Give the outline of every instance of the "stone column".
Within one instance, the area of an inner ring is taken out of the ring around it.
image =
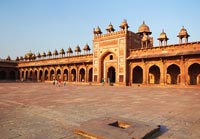
[[[183,43],[182,42],[182,38],[179,37],[179,44]]]
[[[148,72],[147,65],[144,60],[143,63],[144,61],[143,66],[143,84],[148,84]]]
[[[47,74],[48,79],[46,80],[50,81],[50,69],[48,69],[48,76]]]
[[[44,81],[45,79],[45,72],[46,71],[42,70],[42,76],[41,80]]]
[[[63,67],[61,67],[61,81],[63,81],[64,71],[63,72]]]
[[[85,77],[84,82],[88,82],[88,79],[89,75],[87,74],[89,74],[88,70],[88,66],[85,66]]]
[[[22,69],[19,69],[20,73],[19,78],[21,81],[22,77]]]
[[[77,65],[76,66],[76,81],[74,82],[79,82],[79,69]]]

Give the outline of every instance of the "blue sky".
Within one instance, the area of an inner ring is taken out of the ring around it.
[[[176,37],[183,25],[185,27],[190,35],[189,42],[194,41],[200,41],[200,21],[199,17],[200,9],[200,0],[169,0],[165,1],[159,0],[97,0],[25,0],[0,0],[0,58],[6,58],[9,54],[13,60],[18,56],[24,56],[24,54],[30,51],[34,53],[41,52],[39,53],[45,52],[63,49],[65,50],[70,46],[73,50],[78,44],[82,49],[87,42],[92,49],[93,28],[99,26],[104,33],[106,28],[109,24],[111,22],[116,30],[119,30],[119,26],[124,19],[127,19],[131,31],[136,32],[138,31],[138,27],[142,24],[143,20],[149,26],[154,38],[154,46],[158,45],[157,39],[163,28],[169,39],[168,44],[178,43],[178,38]]]

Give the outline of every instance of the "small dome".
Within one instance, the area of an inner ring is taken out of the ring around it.
[[[168,40],[166,33],[165,33],[163,29],[158,39],[159,40]]]
[[[184,27],[184,25],[177,36],[178,37],[189,37],[191,35],[188,35],[187,31]]]
[[[41,55],[42,57],[46,57],[46,53],[44,51]]]
[[[59,53],[62,55],[66,54],[65,53],[64,49],[62,48]]]
[[[52,56],[52,54],[50,50],[49,50],[47,54],[47,56]]]
[[[39,52],[38,52],[36,56],[36,57],[40,58],[41,56]]]
[[[100,27],[99,26],[95,29],[94,30],[94,34],[102,34]]]
[[[25,54],[25,57],[28,59],[32,59],[32,56],[33,54],[30,50],[29,52]]]
[[[55,49],[53,53],[53,55],[58,55],[58,51]]]
[[[81,52],[81,50],[78,44],[76,48],[75,47],[75,52]]]
[[[83,50],[86,51],[90,51],[91,50],[88,44],[85,45]]]
[[[66,52],[69,53],[73,53],[72,49],[69,47]]]
[[[20,56],[20,60],[24,60],[23,56]]]
[[[18,56],[16,57],[16,61],[19,61],[20,60]]]
[[[146,25],[144,21],[143,20],[143,24],[138,28],[138,34],[143,34],[144,33],[151,34],[149,27],[149,26]]]
[[[115,30],[112,24],[110,23],[107,28],[106,30],[109,32],[114,32]]]
[[[122,29],[125,29],[125,26],[128,30],[129,27],[127,22],[128,21],[124,19],[120,26],[118,26]]]
[[[9,55],[8,56],[6,59],[8,61],[12,60],[11,59]]]

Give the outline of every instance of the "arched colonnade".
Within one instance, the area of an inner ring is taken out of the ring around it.
[[[45,67],[21,68],[19,69],[20,73],[20,79],[26,80],[41,81],[51,81],[55,79],[63,81],[74,82],[92,82],[92,80],[93,70],[92,65],[82,65],[80,66],[48,66],[50,67],[43,66]]]
[[[200,63],[196,62],[192,62],[188,64],[176,63],[165,63],[164,65],[159,62],[153,64],[149,63],[150,64],[140,63],[135,63],[131,64],[131,74],[130,76],[131,84],[173,84],[192,85],[200,85]]]

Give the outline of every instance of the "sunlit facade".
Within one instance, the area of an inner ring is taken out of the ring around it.
[[[90,52],[90,48],[87,43],[82,50],[79,45],[73,50],[70,48],[65,49],[67,50],[62,49],[58,52],[57,50],[34,54],[32,52],[28,52],[25,56],[18,57],[13,61],[8,58],[0,61],[0,80],[27,80],[47,82],[56,79],[69,82],[78,83],[100,84],[104,79],[105,83],[109,82],[114,85],[128,85],[130,86],[135,84],[146,85],[154,84],[163,85],[169,85],[173,84],[178,85],[200,85],[200,42],[188,42],[189,35],[183,26],[177,36],[179,40],[177,44],[172,44],[168,45],[167,42],[169,39],[163,29],[160,35],[157,39],[159,42],[159,46],[153,46],[154,39],[151,35],[150,27],[143,22],[136,33],[129,30],[129,25],[125,19],[120,26],[118,31],[115,30],[111,23],[110,23],[106,29],[106,33],[102,33],[101,29],[98,27],[93,30],[94,37],[93,38],[93,52]]]

